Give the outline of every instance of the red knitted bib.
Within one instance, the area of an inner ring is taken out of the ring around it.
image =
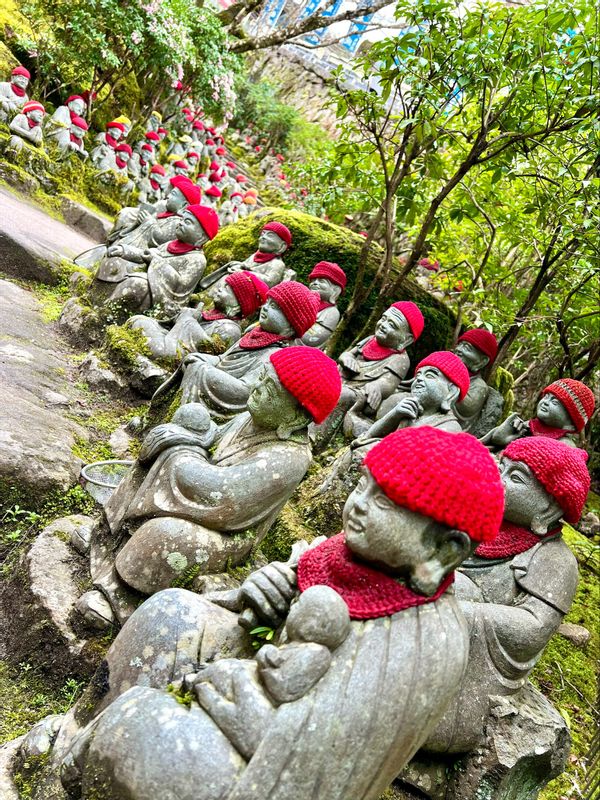
[[[227,315],[216,309],[211,310],[202,311],[202,319],[205,321],[213,321],[227,318]]]
[[[177,255],[183,255],[188,253],[196,249],[193,245],[176,240],[178,239],[170,241],[167,246],[167,250],[170,254]]]
[[[175,216],[175,212],[170,212],[167,211],[157,214],[157,219],[161,219],[168,218]]]
[[[115,160],[117,165],[120,169],[125,169],[127,166],[127,161],[125,161],[117,157]]]
[[[556,536],[560,529],[548,533],[544,536],[538,536],[528,529],[511,523],[505,520],[502,524],[498,535],[494,540],[480,544],[474,552],[478,557],[486,559],[496,559],[507,558],[527,551],[546,538]]]
[[[529,419],[529,430],[533,436],[543,436],[557,440],[562,438],[566,435],[574,432],[552,427],[545,424],[537,418]]]
[[[432,602],[438,599],[454,581],[454,573],[450,574],[440,585],[434,595],[429,597],[418,594],[386,574],[356,560],[351,551],[345,543],[345,534],[342,532],[303,554],[298,562],[297,577],[298,586],[302,592],[314,585],[325,585],[334,589],[345,600],[351,619],[373,619],[392,615],[402,610]]]
[[[158,191],[160,188],[160,184],[156,181],[154,179],[150,179],[150,183],[152,188],[154,191]]]
[[[118,145],[118,141],[113,138],[109,133],[105,133],[105,140],[108,145],[112,148],[115,149]]]
[[[382,360],[392,355],[402,352],[394,349],[381,346],[377,341],[375,336],[372,336],[363,346],[361,352],[364,358],[369,361],[377,361]]]
[[[268,253],[264,253],[258,250],[253,256],[253,262],[259,264],[266,263],[278,257],[276,254]]]
[[[26,95],[26,91],[20,87],[16,86],[15,84],[11,82],[10,85],[11,89],[15,95],[19,97],[20,98],[24,97]]]
[[[29,129],[32,129],[39,126],[40,123],[33,120],[29,118],[27,118]]]
[[[327,308],[332,307],[336,304],[321,300],[320,299],[319,304],[317,311],[318,313],[326,309]]]
[[[239,346],[243,349],[258,349],[266,347],[281,341],[288,341],[290,337],[287,337],[265,331],[258,325],[243,335],[239,341]]]

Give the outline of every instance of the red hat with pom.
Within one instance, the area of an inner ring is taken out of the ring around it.
[[[225,282],[231,287],[240,305],[242,316],[245,318],[250,316],[256,312],[265,302],[269,288],[258,276],[253,273],[246,271],[241,271],[232,273],[225,278]]]
[[[272,354],[270,359],[281,383],[287,391],[295,397],[303,408],[310,413],[316,424],[322,423],[338,403],[342,388],[340,375],[336,363],[319,349],[303,346],[281,348]]]
[[[310,273],[308,277],[309,280],[322,277],[327,279],[338,285],[344,290],[346,286],[347,280],[345,273],[339,265],[333,262],[322,261],[317,263]]]
[[[319,302],[316,294],[300,283],[295,281],[285,281],[269,289],[267,296],[276,302],[293,328],[298,337],[302,337],[316,322]]]
[[[439,523],[466,533],[474,540],[480,542],[493,540],[498,534],[504,511],[504,490],[497,465],[486,447],[468,433],[452,433],[427,426],[401,429],[385,437],[368,452],[363,462],[387,497],[397,505],[431,518]]]
[[[593,392],[584,384],[577,380],[569,378],[564,378],[556,381],[548,386],[542,391],[542,395],[550,393],[557,397],[565,407],[575,426],[577,431],[581,431],[588,422],[594,412],[595,404]]]
[[[205,232],[211,240],[215,238],[219,230],[219,221],[217,213],[212,208],[198,204],[187,205],[185,210],[193,214],[200,224]]]
[[[38,110],[45,114],[45,110],[44,106],[40,103],[36,101],[30,101],[25,103],[22,109],[22,113],[26,114],[33,111]]]
[[[548,437],[524,437],[514,441],[503,451],[502,456],[514,461],[525,463],[545,490],[557,501],[563,511],[565,520],[570,523],[577,523],[580,517],[590,488],[591,480],[586,466],[587,452]]]
[[[451,382],[459,388],[459,401],[463,400],[469,390],[470,384],[470,378],[468,370],[462,361],[453,353],[449,351],[438,351],[432,353],[420,361],[415,368],[415,375],[421,369],[427,366],[436,367]]]
[[[189,204],[196,205],[200,203],[201,195],[202,194],[201,189],[188,178],[184,176],[175,176],[170,179],[170,185],[182,192]]]
[[[497,356],[498,346],[497,340],[494,334],[482,328],[468,330],[462,334],[457,341],[465,341],[471,344],[487,356],[492,364]]]
[[[290,231],[286,226],[281,223],[276,221],[272,221],[263,226],[262,230],[266,230],[274,232],[278,236],[289,246],[291,246],[292,240],[292,235]]]
[[[399,301],[389,306],[398,310],[406,319],[415,341],[419,338],[424,328],[424,319],[422,313],[417,305],[410,301]]]

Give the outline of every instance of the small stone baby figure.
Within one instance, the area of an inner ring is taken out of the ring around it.
[[[45,108],[41,103],[34,101],[29,101],[23,105],[22,111],[14,117],[10,124],[10,130],[14,135],[10,137],[9,147],[16,152],[21,152],[25,141],[37,147],[42,147],[43,143],[43,133],[41,124],[45,113]]]
[[[19,111],[29,99],[26,91],[31,77],[29,72],[24,66],[19,66],[12,70],[10,81],[0,82],[0,121],[6,122],[11,115]]]
[[[300,699],[327,673],[332,660],[332,652],[344,642],[350,631],[350,618],[347,605],[338,593],[328,586],[316,585],[303,592],[290,610],[282,635],[282,645],[266,644],[258,651],[254,660],[222,659],[210,664],[200,666],[200,671],[184,678],[184,687],[193,691],[201,708],[205,710],[238,751],[248,760],[253,755],[264,735],[275,709],[280,705]]]
[[[202,404],[191,403],[179,407],[173,415],[170,422],[156,426],[146,435],[138,456],[138,462],[145,467],[149,467],[164,450],[170,447],[185,445],[201,448],[207,457],[209,449],[213,444],[218,432],[218,427],[212,420],[208,412]]]
[[[346,275],[340,266],[334,262],[321,261],[316,264],[308,277],[310,289],[318,293],[320,299],[316,324],[302,337],[302,343],[308,346],[317,347],[324,349],[326,344],[338,325],[340,318],[340,312],[336,304],[346,285],[347,281]]]

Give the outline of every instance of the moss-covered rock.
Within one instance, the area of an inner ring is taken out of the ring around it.
[[[136,361],[139,355],[149,357],[151,354],[147,342],[141,330],[136,330],[124,325],[111,325],[106,328],[105,349],[112,358],[122,367],[131,369],[136,366]]]
[[[499,365],[495,370],[488,382],[491,387],[495,389],[503,396],[504,400],[502,419],[506,419],[513,409],[515,400],[513,388],[514,382],[514,378],[510,372]]]

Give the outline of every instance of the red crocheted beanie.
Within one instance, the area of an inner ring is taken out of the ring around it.
[[[246,271],[233,272],[225,278],[225,282],[231,287],[240,305],[242,316],[245,318],[250,316],[256,312],[265,302],[269,288],[267,284],[265,283],[253,273]]]
[[[107,129],[112,128],[116,128],[120,130],[121,132],[125,133],[126,129],[125,125],[122,123],[115,121],[110,121],[106,126]]]
[[[71,118],[71,124],[85,131],[87,131],[89,127],[87,122],[82,118],[76,115]]]
[[[149,141],[156,142],[160,143],[160,137],[157,132],[151,131],[149,131],[145,133],[145,138]]]
[[[491,541],[496,537],[502,520],[504,507],[504,491],[498,468],[491,454],[475,437],[467,433],[452,433],[427,426],[402,429],[388,435],[374,446],[367,454],[363,462],[387,497],[398,505],[433,519],[440,523],[465,532],[475,541]]]
[[[494,334],[482,328],[468,330],[462,334],[457,341],[465,341],[471,344],[487,356],[490,360],[490,364],[494,362],[498,349],[498,343]]]
[[[344,290],[347,282],[347,278],[342,268],[336,263],[324,261],[320,261],[315,266],[307,278],[310,280],[314,278],[325,278],[339,286]]]
[[[170,184],[175,188],[182,192],[189,204],[195,205],[200,203],[201,195],[201,189],[193,183],[190,179],[185,176],[175,176],[170,179]]]
[[[45,110],[44,106],[40,103],[36,101],[30,101],[25,103],[21,110],[25,114],[37,110],[41,111],[45,114]]]
[[[70,95],[65,102],[66,105],[76,100],[80,100],[84,102],[85,102],[84,98],[80,95]]]
[[[173,162],[173,167],[176,168],[182,169],[189,170],[189,166],[186,162],[182,160],[178,160],[178,161]]]
[[[151,174],[159,174],[163,176],[167,175],[166,174],[166,170],[163,166],[159,164],[156,164],[151,167],[150,173],[151,171]]]
[[[501,455],[511,460],[525,463],[531,470],[538,481],[559,504],[563,511],[565,520],[570,523],[577,523],[579,519],[590,488],[591,480],[586,466],[587,452],[550,437],[537,436],[519,438],[507,446]]]
[[[592,415],[595,407],[595,401],[593,393],[587,386],[578,380],[567,378],[556,380],[542,391],[542,395],[551,393],[558,398],[565,407],[578,431],[582,430],[588,422]]]
[[[188,205],[185,210],[193,214],[200,224],[205,232],[212,241],[219,231],[219,221],[217,213],[212,208],[198,204]]]
[[[132,154],[132,149],[130,145],[126,143],[120,143],[115,147],[115,151],[118,152],[126,152],[130,157]]]
[[[421,311],[417,305],[410,301],[400,301],[392,304],[391,308],[397,309],[406,319],[415,341],[419,338],[424,328],[424,319]]]
[[[222,192],[219,188],[214,185],[211,185],[205,192],[205,194],[209,196],[218,198],[222,196]]]
[[[31,78],[30,72],[24,67],[20,65],[13,69],[11,73],[12,76],[21,76],[26,77],[29,81]]]
[[[269,357],[282,384],[311,415],[317,424],[321,424],[337,405],[341,392],[341,378],[336,363],[319,349],[303,346],[280,348]]]
[[[279,222],[275,221],[270,222],[263,226],[262,230],[272,231],[278,236],[289,246],[291,246],[292,240],[292,235],[290,231],[286,226]]]
[[[301,337],[315,324],[317,316],[319,303],[317,295],[301,283],[294,281],[285,281],[269,289],[267,297],[272,299],[277,303],[292,326],[297,336]]]
[[[422,368],[426,366],[431,366],[436,368],[442,372],[448,380],[455,384],[459,389],[459,395],[458,400],[462,401],[468,392],[470,385],[470,378],[468,370],[462,361],[453,353],[449,351],[438,351],[430,354],[419,362],[415,369],[415,374]]]

